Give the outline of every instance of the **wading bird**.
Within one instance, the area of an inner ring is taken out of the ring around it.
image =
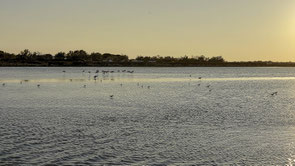
[[[94,80],[96,80],[98,76],[99,75],[95,75],[94,78]]]

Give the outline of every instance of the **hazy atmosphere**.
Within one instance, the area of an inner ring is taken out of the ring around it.
[[[119,0],[21,0],[0,0],[0,20],[1,24],[0,31],[0,46],[3,51],[17,53],[25,49],[55,54],[59,51],[66,51],[77,49],[83,49],[88,52],[108,52],[127,55],[132,58],[139,56],[153,56],[157,55],[179,57],[186,55],[191,56],[221,56],[230,61],[266,60],[277,61],[295,61],[295,0],[289,0],[191,0]]]
[[[280,165],[291,166],[295,164],[295,0],[0,0],[0,165],[106,165],[150,166],[235,165]]]

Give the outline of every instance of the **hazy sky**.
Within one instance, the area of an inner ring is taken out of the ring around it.
[[[295,61],[295,0],[0,0],[0,50],[17,53],[26,48],[32,51],[39,51],[43,53],[53,53],[78,49],[83,49],[89,53],[93,52],[126,54],[132,58],[139,55],[146,56],[153,56],[157,55],[178,57],[186,55],[222,56],[229,61],[252,60]]]

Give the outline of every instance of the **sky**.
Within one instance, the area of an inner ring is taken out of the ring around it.
[[[138,56],[171,56],[175,57],[204,55],[208,57],[217,56],[222,56],[228,61],[253,61],[260,60],[283,61],[295,61],[295,0],[290,0],[0,0],[0,50],[8,52],[17,53],[25,49],[54,54],[60,51],[67,52],[71,50],[83,49],[89,53],[93,52],[121,54],[127,55],[131,58]]]

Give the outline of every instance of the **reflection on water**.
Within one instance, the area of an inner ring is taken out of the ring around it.
[[[6,83],[0,87],[0,165],[44,165],[48,164],[65,165],[192,165],[293,165],[295,158],[295,136],[294,132],[295,120],[295,68],[0,68],[0,83]],[[95,73],[97,70],[112,70],[112,73]],[[132,73],[122,73],[117,70],[135,71]]]

